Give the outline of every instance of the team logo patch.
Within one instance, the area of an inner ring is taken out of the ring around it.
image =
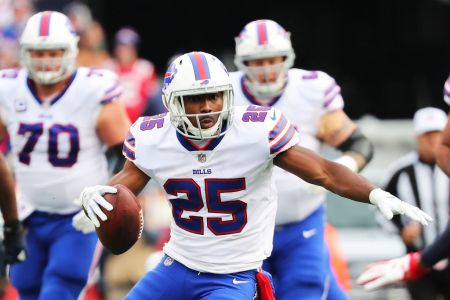
[[[206,154],[202,153],[200,154],[198,154],[198,161],[201,163],[205,163],[207,159]]]
[[[172,259],[174,258],[168,257],[164,260],[164,265],[167,266],[168,266],[172,265],[174,260]]]
[[[27,103],[25,99],[22,99],[18,98],[20,99],[15,99],[14,104],[16,112],[23,112],[27,110]]]

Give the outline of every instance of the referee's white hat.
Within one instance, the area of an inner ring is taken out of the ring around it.
[[[417,110],[413,119],[413,125],[415,133],[418,135],[433,131],[441,131],[445,128],[447,121],[447,114],[442,110],[437,108],[431,107],[427,107]]]

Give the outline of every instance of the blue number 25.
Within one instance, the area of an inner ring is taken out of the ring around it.
[[[177,225],[181,228],[192,233],[204,235],[204,218],[201,216],[191,216],[187,218],[182,217],[183,211],[198,212],[206,205],[207,211],[210,213],[227,214],[231,216],[231,220],[225,220],[221,217],[207,217],[206,222],[209,229],[216,235],[224,235],[242,232],[247,222],[247,203],[240,200],[224,201],[221,200],[221,194],[235,192],[245,190],[246,186],[244,178],[228,179],[205,179],[205,191],[206,201],[203,201],[200,187],[192,178],[185,178],[181,179],[168,179],[164,185],[164,188],[167,193],[174,196],[181,194],[186,194],[187,199],[178,198],[170,200],[172,205],[172,214]]]

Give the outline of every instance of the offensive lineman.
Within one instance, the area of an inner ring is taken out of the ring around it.
[[[42,299],[76,299],[86,284],[90,268],[94,265],[93,257],[97,242],[97,237],[91,224],[73,201],[84,186],[94,183],[104,184],[108,178],[104,147],[112,147],[122,143],[130,124],[122,104],[116,101],[122,92],[116,77],[111,71],[75,67],[78,39],[68,18],[59,12],[45,11],[33,15],[28,21],[20,40],[23,69],[3,69],[0,74],[0,135],[2,139],[7,131],[10,135],[17,183],[19,215],[27,231],[26,240],[29,255],[25,262],[13,265],[10,276],[13,284],[18,289],[21,300]]]

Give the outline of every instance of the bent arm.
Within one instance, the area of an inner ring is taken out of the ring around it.
[[[151,178],[134,165],[133,163],[127,160],[124,165],[123,169],[115,175],[110,179],[109,185],[113,186],[117,184],[121,184],[127,186],[136,196],[140,193]]]
[[[119,144],[122,144],[126,136],[128,131],[131,124],[129,119],[126,113],[125,108],[122,102],[118,101],[104,105],[101,110],[99,116],[97,120],[97,131],[100,139],[103,143],[109,147],[112,147]]]
[[[438,146],[436,154],[436,159],[438,166],[448,175],[446,176],[450,176],[450,121],[449,123],[450,117],[450,113],[449,115],[446,127],[443,132],[441,144]]]
[[[17,204],[16,200],[15,191],[15,186],[14,177],[3,154],[0,154],[0,209],[4,219],[5,223],[13,222],[18,220]],[[4,139],[7,134],[7,130],[0,117],[0,143]]]
[[[320,118],[320,123],[318,137],[325,143],[342,152],[342,156],[335,162],[340,162],[355,171],[361,171],[371,160],[373,156],[374,147],[370,140],[365,136],[357,126],[346,114],[342,109],[340,109],[327,113]],[[344,162],[349,161],[349,163]]]
[[[101,110],[97,122],[97,131],[100,139],[104,144],[108,146],[106,153],[108,164],[108,170],[111,175],[115,174],[124,166],[125,159],[122,153],[123,142],[126,136],[130,126],[130,121],[126,113],[123,103],[117,101],[104,105]]]
[[[276,156],[274,160],[274,164],[283,169],[297,176],[310,183],[319,185],[343,197],[362,202],[369,203],[369,194],[376,187],[363,177],[349,170],[348,168],[324,158],[310,150],[297,145]]]
[[[5,223],[6,224],[18,220],[17,204],[16,203],[15,190],[14,185],[15,187],[14,179],[4,156],[0,154],[0,207]]]

